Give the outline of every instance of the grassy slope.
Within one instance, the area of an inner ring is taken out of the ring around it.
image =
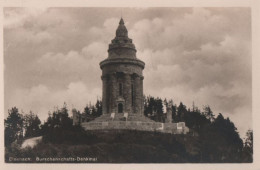
[[[28,149],[13,151],[7,151],[6,158],[10,156],[23,157],[57,157],[97,157],[97,162],[101,163],[163,163],[186,162],[196,162],[199,156],[196,151],[197,143],[197,139],[188,135],[178,135],[164,134],[156,132],[146,132],[126,130],[114,130],[112,131],[95,131],[81,132],[78,134],[71,134],[61,135],[62,141],[58,143],[42,142],[32,149]]]

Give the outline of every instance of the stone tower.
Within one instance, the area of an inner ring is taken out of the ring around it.
[[[101,77],[103,85],[102,90],[103,90],[102,97],[102,114],[107,114],[114,113],[118,114],[127,112],[129,114],[143,114],[144,109],[143,98],[143,80],[144,78],[142,72],[146,63],[136,58],[136,51],[135,46],[132,42],[132,39],[128,38],[128,32],[126,27],[125,27],[123,19],[121,18],[119,25],[116,31],[116,36],[109,45],[108,52],[108,58],[99,63],[102,70],[102,75]]]

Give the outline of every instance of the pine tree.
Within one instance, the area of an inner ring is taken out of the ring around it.
[[[25,137],[32,137],[39,136],[41,132],[40,133],[40,128],[41,122],[37,115],[35,115],[31,110],[30,113],[26,115],[25,115],[24,119],[25,133]]]
[[[16,107],[14,107],[10,110],[8,110],[8,114],[9,114],[7,118],[4,122],[5,124],[5,146],[9,146],[11,143],[15,141],[23,138],[23,118],[22,113],[21,115]]]
[[[205,105],[207,106],[204,106],[203,111],[204,109],[203,114],[204,115],[206,115],[204,116],[212,122],[214,121],[215,117],[215,116],[212,111],[209,105]]]
[[[184,121],[184,115],[186,114],[187,110],[185,104],[184,106],[182,102],[180,102],[180,104],[177,109],[177,121]]]

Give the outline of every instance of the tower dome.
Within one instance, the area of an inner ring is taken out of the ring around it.
[[[116,35],[109,45],[109,49],[108,50],[109,54],[109,58],[122,58],[120,57],[129,58],[136,58],[136,51],[135,46],[132,42],[132,39],[129,38],[127,29],[124,24],[124,20],[121,18],[119,25],[116,31]]]

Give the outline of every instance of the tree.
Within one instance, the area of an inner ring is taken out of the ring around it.
[[[54,113],[48,117],[47,122],[44,123],[42,127],[43,139],[45,141],[49,141],[58,143],[62,142],[64,136],[65,138],[66,134],[66,131],[71,131],[69,130],[73,129],[73,120],[69,117],[68,110],[65,102],[64,105],[61,109],[58,109],[52,112]]]
[[[241,155],[243,147],[243,142],[239,135],[235,126],[233,122],[231,122],[229,118],[225,119],[221,113],[220,113],[214,121],[203,128],[203,131],[200,132],[200,139],[202,142],[202,151],[204,155],[203,156],[207,163],[208,162],[237,162],[241,161]]]
[[[9,146],[11,143],[15,141],[23,138],[23,118],[22,113],[21,115],[16,107],[14,107],[10,110],[8,110],[8,114],[9,114],[7,118],[4,122],[5,124],[5,146]]]
[[[161,122],[164,122],[163,105],[163,103],[162,99],[158,98],[158,97],[156,98],[149,96],[145,99],[144,106],[144,114],[149,117],[153,120]]]
[[[214,121],[215,117],[215,116],[212,111],[209,105],[205,105],[207,106],[204,106],[203,111],[204,109],[203,114],[204,115],[206,115],[204,116],[212,122]]]
[[[89,106],[87,105],[84,109],[84,114],[89,115],[91,114],[91,111]]]
[[[95,103],[96,113],[96,117],[103,115],[102,114],[102,101],[101,100],[97,100],[96,105]]]
[[[149,115],[153,117],[155,116],[155,108],[154,110],[155,106],[155,99],[156,98],[152,97],[149,96],[147,100],[147,104],[148,103],[146,111],[148,115],[149,117]]]
[[[243,149],[243,156],[242,161],[245,162],[252,162],[253,160],[253,130],[248,130],[246,134],[246,137]]]
[[[155,112],[157,116],[157,120],[160,122],[164,122],[165,121],[163,113],[163,104],[162,99],[158,98],[156,99]]]
[[[250,148],[252,151],[253,153],[253,130],[248,130],[246,134],[246,138],[247,137],[245,141],[245,146]]]
[[[60,120],[60,124],[62,128],[67,129],[71,128],[71,127],[73,123],[72,119],[69,117],[68,111],[66,103],[64,103],[64,106],[59,110],[58,111],[58,119]]]
[[[187,110],[185,104],[184,106],[182,102],[180,102],[180,104],[177,109],[177,121],[184,121],[184,115],[186,114]]]
[[[30,113],[26,115],[25,115],[24,119],[25,133],[25,137],[32,137],[39,136],[41,134],[41,130],[40,128],[41,122],[37,115],[36,115],[32,112],[30,110]]]
[[[82,119],[83,123],[85,121],[87,122],[93,120],[97,117],[101,116],[102,114],[102,101],[98,100],[97,101],[95,105],[91,105],[91,103],[90,103],[84,108],[84,112],[82,114]]]
[[[166,107],[167,108],[168,108],[168,106],[171,104],[167,101],[166,97],[163,102],[163,103]],[[167,109],[166,109],[166,110],[167,110]]]
[[[148,99],[145,95],[144,97],[144,115],[147,116],[148,116]]]
[[[203,115],[202,115],[198,109],[191,109],[193,110],[188,109],[188,111],[184,112],[183,120],[181,121],[184,121],[188,127],[198,132],[204,127],[208,125],[209,123],[210,125],[210,121]]]

